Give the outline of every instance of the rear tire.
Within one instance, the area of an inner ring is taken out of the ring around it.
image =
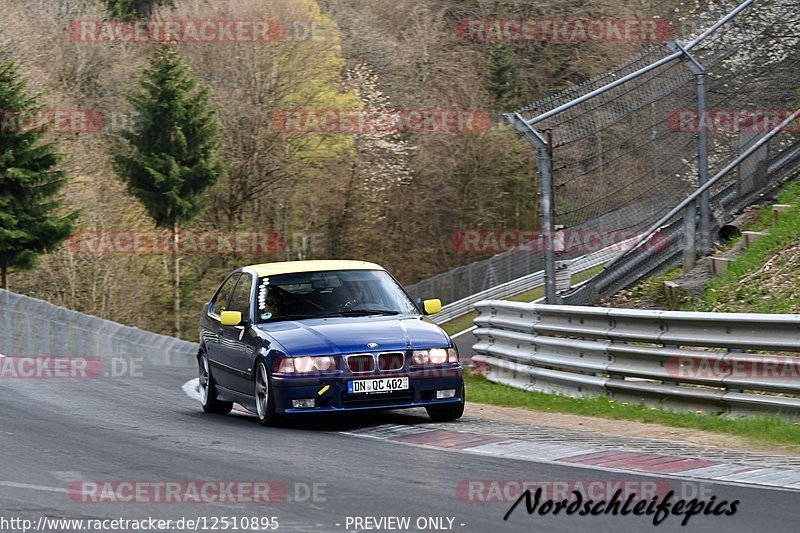
[[[276,412],[272,383],[264,361],[260,360],[256,367],[254,383],[254,394],[258,417],[261,424],[268,427],[279,425],[281,418]]]
[[[427,413],[431,420],[437,422],[450,422],[459,419],[463,416],[465,405],[465,397],[462,397],[462,401],[457,404],[437,405],[426,407]]]
[[[207,413],[220,414],[227,414],[231,412],[233,406],[233,402],[224,402],[216,399],[216,394],[215,383],[211,371],[207,356],[205,352],[201,352],[198,358],[199,384],[199,388],[203,410]]]

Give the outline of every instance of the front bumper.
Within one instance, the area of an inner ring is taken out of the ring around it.
[[[349,375],[301,377],[272,376],[273,393],[277,412],[285,414],[297,414],[411,408],[462,403],[464,396],[463,370],[460,366],[440,369],[432,373],[430,369],[417,371],[411,370],[365,375]],[[409,377],[409,390],[375,394],[348,394],[347,381],[375,378],[392,378],[394,377]],[[294,408],[291,401],[310,398],[316,399],[316,408]],[[436,390],[456,389],[455,397],[447,399],[436,399]]]

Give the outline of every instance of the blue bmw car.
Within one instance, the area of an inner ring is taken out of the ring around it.
[[[296,261],[247,266],[230,273],[204,308],[200,322],[200,348],[198,354],[200,393],[204,412],[228,414],[235,402],[256,414],[263,425],[276,425],[283,417],[313,413],[425,407],[429,416],[436,421],[451,421],[462,417],[465,399],[463,372],[454,343],[443,330],[423,317],[441,311],[440,300],[425,300],[419,309],[388,271],[376,264],[358,261]]]

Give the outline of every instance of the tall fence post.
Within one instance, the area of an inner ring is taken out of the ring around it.
[[[552,162],[550,144],[545,138],[518,113],[509,113],[504,116],[536,147],[538,155],[539,185],[540,208],[541,212],[543,239],[544,272],[545,278],[544,286],[546,304],[557,304],[555,257],[555,253],[553,245],[554,235],[554,218]]]
[[[696,102],[696,111],[698,127],[697,139],[698,157],[698,187],[703,187],[709,180],[708,129],[705,125],[707,121],[707,94],[705,82],[706,70],[686,49],[676,42],[670,42],[668,46],[674,51],[679,51],[683,53],[682,61],[695,76]],[[709,254],[711,241],[710,236],[710,191],[707,190],[700,195],[699,202],[699,252],[704,255]]]
[[[703,255],[707,255],[710,250],[711,239],[710,234],[710,191],[706,190],[700,197],[700,251]],[[708,182],[709,176],[708,133],[707,128],[700,128],[698,135],[698,154],[699,178],[698,185],[702,186]],[[696,75],[697,105],[698,117],[704,118],[707,112],[706,101],[705,71]]]
[[[551,132],[548,132],[547,139],[539,149],[541,202],[542,220],[543,230],[545,234],[545,296],[547,304],[558,304],[556,281],[555,249],[554,245],[555,233],[554,206],[554,188],[552,155],[552,139]]]

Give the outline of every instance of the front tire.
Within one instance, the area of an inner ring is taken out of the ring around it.
[[[207,413],[220,414],[227,414],[231,412],[233,406],[233,402],[224,402],[216,399],[215,383],[210,368],[207,356],[205,352],[201,352],[198,358],[199,382],[199,388],[203,410]]]
[[[280,420],[280,416],[276,413],[275,406],[272,383],[264,361],[262,360],[257,363],[254,384],[254,394],[259,421],[264,426],[275,426],[279,424]]]

